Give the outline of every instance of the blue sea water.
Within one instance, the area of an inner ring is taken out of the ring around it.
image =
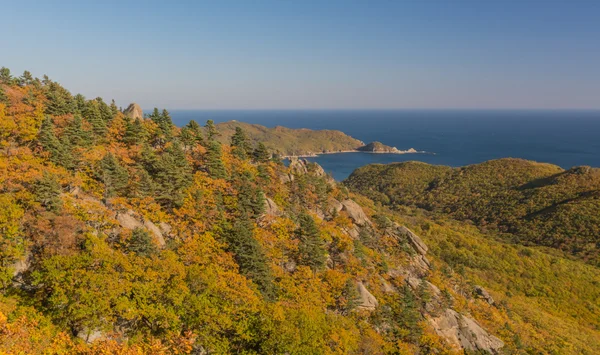
[[[219,122],[235,120],[272,127],[279,125],[294,128],[327,129],[339,130],[365,142],[378,141],[402,150],[411,148],[428,152],[432,154],[385,154],[347,153],[323,155],[309,159],[320,164],[338,180],[344,180],[355,168],[372,163],[388,163],[414,160],[452,166],[462,166],[505,157],[521,158],[556,164],[564,168],[582,165],[600,167],[600,111],[580,111],[562,110],[550,111],[528,110],[519,111],[507,110],[365,110],[343,111],[333,110],[311,111],[184,111],[175,110],[171,112],[175,124],[181,126],[193,119],[202,124],[209,119]]]

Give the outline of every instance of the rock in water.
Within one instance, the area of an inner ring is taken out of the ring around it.
[[[124,111],[124,115],[133,119],[142,119],[143,117],[143,113],[142,109],[139,105],[135,103],[131,103]]]

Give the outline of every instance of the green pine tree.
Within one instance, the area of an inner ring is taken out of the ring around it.
[[[128,185],[129,175],[126,169],[122,166],[120,164],[113,154],[109,153],[108,152],[100,162],[101,171],[100,172],[101,176],[100,177],[105,186],[105,190],[104,197],[105,199],[125,194]]]
[[[132,232],[132,234],[128,241],[126,249],[130,252],[142,257],[149,257],[157,253],[158,251],[157,247],[154,242],[151,235],[145,230],[141,228],[135,228]]]
[[[257,187],[253,185],[248,174],[243,174],[236,179],[236,183],[238,184],[238,210],[243,217],[254,219],[264,212],[265,206],[265,200],[264,193]]]
[[[38,140],[40,144],[50,155],[49,159],[54,163],[71,170],[75,165],[75,161],[71,153],[70,147],[68,146],[68,142],[61,142],[57,137],[54,130],[54,125],[50,117],[46,116],[42,123],[38,137]]]
[[[245,131],[239,126],[235,128],[235,132],[231,138],[231,145],[233,154],[240,159],[246,159],[250,151],[250,145],[247,137]]]
[[[271,158],[271,155],[266,146],[261,142],[259,142],[256,148],[253,152],[252,157],[253,155],[253,160],[258,163],[264,163],[268,162]]]
[[[6,94],[4,89],[0,84],[0,103],[4,104],[8,106],[9,102],[8,96]]]
[[[137,145],[143,143],[147,135],[146,129],[140,119],[136,118],[133,122],[128,118],[126,118],[126,123],[125,132],[123,138],[123,142],[128,145]]]
[[[206,164],[209,174],[214,178],[227,178],[227,173],[225,167],[222,160],[222,151],[220,143],[216,141],[210,141],[206,156]]]
[[[185,153],[182,148],[178,143],[174,143],[165,150],[158,160],[155,166],[156,173],[152,176],[158,184],[158,189],[156,199],[163,205],[169,207],[175,207],[180,206],[183,201],[183,192],[192,183],[192,170],[186,158]]]
[[[62,189],[56,177],[50,173],[44,172],[43,176],[34,183],[33,190],[37,201],[48,210],[53,212],[57,212],[61,209],[62,203],[60,196]]]
[[[207,138],[208,141],[211,142],[217,138],[220,134],[217,130],[213,120],[207,120],[205,127]]]
[[[84,129],[83,126],[83,121],[80,115],[76,115],[72,121],[68,124],[64,131],[63,136],[68,142],[71,147],[86,147],[90,146],[93,140],[91,132]]]
[[[241,273],[253,281],[258,287],[265,297],[272,298],[274,293],[273,278],[265,254],[257,240],[253,236],[253,225],[248,219],[241,219],[236,222],[232,228],[228,228],[225,232],[225,238],[230,250],[234,255]]]
[[[96,100],[89,100],[86,104],[85,112],[84,117],[89,122],[92,127],[92,131],[94,135],[95,142],[102,141],[105,136],[107,132],[107,128],[106,121],[103,119],[99,104]]]
[[[308,266],[315,271],[322,269],[325,265],[326,260],[326,256],[324,247],[324,243],[320,235],[320,232],[313,218],[306,213],[301,213],[299,216],[299,228],[296,229],[295,234],[296,238],[299,240],[297,260],[298,258],[298,264]]]

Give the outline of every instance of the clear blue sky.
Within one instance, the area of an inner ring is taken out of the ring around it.
[[[121,106],[135,100],[145,108],[157,107],[199,109],[438,108],[600,108],[600,0],[472,0],[310,1],[306,0],[278,1],[193,1],[176,3],[145,1],[14,1],[0,1],[1,17],[0,64],[19,74],[28,69],[36,76],[48,75],[74,92],[80,92],[89,97],[114,98]]]

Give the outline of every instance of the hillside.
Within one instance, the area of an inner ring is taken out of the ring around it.
[[[264,144],[251,142],[245,128],[237,127],[230,136],[208,121],[204,127],[194,122],[180,129],[172,124],[168,111],[156,109],[148,118],[131,118],[104,100],[74,95],[49,78],[14,77],[4,68],[0,69],[0,215],[0,354],[461,354],[486,353],[595,354],[600,352],[600,278],[595,267],[530,248],[495,241],[466,223],[426,216],[419,208],[392,211],[335,183],[319,165],[292,157],[288,167],[272,159]],[[436,168],[418,164],[424,177],[437,174]]]
[[[415,206],[460,220],[471,221],[483,229],[504,232],[504,238],[526,245],[541,245],[555,248],[565,251],[596,265],[600,265],[600,250],[598,246],[600,235],[600,170],[582,166],[565,171],[557,166],[516,159],[501,159],[459,168],[452,168],[413,162],[387,165],[370,165],[356,170],[345,183],[348,187],[388,206]]]
[[[217,139],[224,144],[229,144],[228,140],[235,131],[236,127],[241,127],[246,133],[250,141],[254,144],[261,142],[270,150],[284,156],[303,156],[324,153],[347,151],[352,151],[364,145],[364,143],[347,135],[340,131],[328,130],[292,129],[279,126],[273,128],[269,128],[256,124],[252,124],[235,121],[231,121],[217,124],[217,128],[222,135]]]

